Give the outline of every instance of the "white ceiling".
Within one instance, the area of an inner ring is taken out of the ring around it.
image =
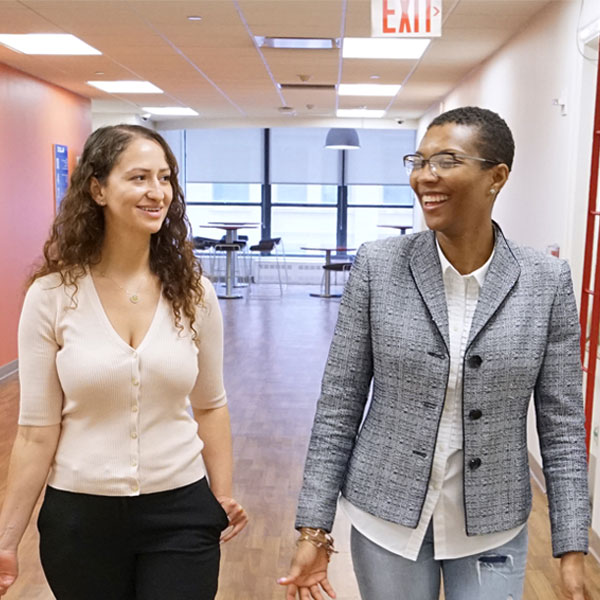
[[[447,94],[466,74],[500,48],[526,24],[549,0],[442,0],[443,22],[441,38],[435,38],[420,61],[342,59],[340,50],[290,50],[258,49],[252,36],[339,37],[370,37],[370,0],[0,0],[0,33],[71,33],[102,52],[102,56],[28,56],[0,46],[1,62],[94,100],[94,110],[142,114],[141,106],[188,106],[199,112],[202,120],[295,120],[299,126],[306,119],[335,117],[335,107],[385,109],[389,119],[415,119]],[[376,82],[403,84],[396,98],[337,97],[335,90],[280,90],[277,84],[301,84],[300,75],[310,77],[305,85]],[[111,95],[87,85],[87,80],[141,79],[150,81],[166,92],[159,95]],[[293,107],[292,116],[281,114],[279,107]],[[198,23],[187,20],[190,14],[203,17]]]

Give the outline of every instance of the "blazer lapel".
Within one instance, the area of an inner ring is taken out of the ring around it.
[[[449,330],[446,298],[441,269],[433,231],[429,231],[417,240],[409,264],[414,281],[423,301],[427,307],[434,322],[448,349],[449,349]]]
[[[494,223],[496,238],[494,257],[487,272],[473,318],[467,345],[468,347],[500,306],[519,278],[520,272],[519,264],[508,246],[507,242],[499,226]]]

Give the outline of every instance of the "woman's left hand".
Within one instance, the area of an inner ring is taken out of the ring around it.
[[[589,596],[585,588],[584,581],[584,554],[581,552],[568,552],[561,557],[561,561],[560,568],[564,599],[567,600],[589,600]]]
[[[226,496],[217,496],[217,499],[226,513],[229,520],[229,525],[223,532],[221,536],[221,542],[226,542],[230,540],[243,530],[248,522],[248,517],[246,512],[242,506],[234,499]]]

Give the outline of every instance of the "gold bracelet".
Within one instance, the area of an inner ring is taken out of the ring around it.
[[[317,548],[324,548],[327,554],[328,562],[330,559],[332,554],[337,552],[334,546],[334,539],[329,533],[322,529],[305,527],[299,528],[300,536],[297,541],[297,544],[303,541],[307,541]]]

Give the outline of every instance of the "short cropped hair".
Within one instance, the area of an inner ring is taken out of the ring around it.
[[[496,113],[490,110],[473,106],[466,106],[447,111],[436,117],[429,125],[427,129],[449,123],[471,126],[478,128],[478,137],[476,145],[481,157],[507,165],[510,171],[513,161],[515,148],[512,133],[505,121]],[[481,163],[482,168],[492,168],[492,163]]]

